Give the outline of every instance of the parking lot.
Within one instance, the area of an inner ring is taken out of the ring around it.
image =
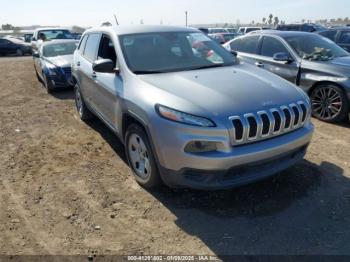
[[[123,147],[116,137],[98,120],[84,124],[76,115],[72,90],[48,95],[43,87],[36,79],[31,58],[8,58],[0,58],[0,233],[0,254],[188,254],[224,255],[235,254],[327,254],[350,255],[350,124],[332,125],[313,120],[316,127],[314,138],[305,160],[274,178],[230,191],[208,192],[163,189],[149,192],[139,187],[134,180],[126,162]]]

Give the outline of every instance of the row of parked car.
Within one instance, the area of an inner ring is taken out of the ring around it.
[[[67,29],[57,28],[40,28],[31,33],[27,33],[22,36],[18,37],[10,36],[0,37],[0,56],[9,55],[14,55],[21,56],[29,54],[32,54],[32,50],[36,49],[36,45],[38,41],[40,42],[44,41],[55,40],[62,40],[67,39],[80,40],[81,34],[69,32],[71,31]],[[42,38],[41,40],[40,35]]]

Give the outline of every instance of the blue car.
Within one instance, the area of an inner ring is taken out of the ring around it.
[[[36,73],[38,80],[43,83],[48,93],[52,93],[54,90],[68,88],[73,86],[71,74],[71,63],[73,56],[73,54],[77,47],[79,41],[73,40],[55,40],[53,41],[45,42],[40,46],[38,50],[33,53],[34,65]]]

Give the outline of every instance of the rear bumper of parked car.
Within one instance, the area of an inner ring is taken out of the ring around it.
[[[251,144],[236,147],[231,145],[228,139],[218,137],[216,133],[211,137],[207,135],[206,139],[213,141],[217,140],[227,144],[229,149],[222,152],[217,152],[198,154],[191,154],[184,152],[184,147],[175,145],[182,145],[193,139],[196,131],[192,130],[192,132],[179,134],[176,129],[172,128],[168,130],[162,129],[162,135],[158,136],[157,153],[159,159],[160,171],[163,181],[168,185],[172,187],[187,187],[207,190],[226,189],[246,184],[266,178],[282,171],[288,168],[304,158],[308,146],[311,140],[314,128],[312,124],[310,123],[293,132],[267,140]],[[203,140],[204,136],[200,134],[197,139]]]

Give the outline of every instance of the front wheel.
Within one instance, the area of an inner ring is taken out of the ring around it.
[[[156,163],[154,154],[149,141],[147,135],[143,129],[139,125],[133,124],[127,129],[125,143],[125,149],[129,163],[129,164],[133,171],[136,181],[142,186],[146,188],[154,188],[161,185],[161,180]]]
[[[327,85],[322,85],[317,87],[313,90],[311,94],[312,112],[313,116],[320,120],[327,122],[333,123],[340,122],[344,121],[348,116],[349,110],[349,102],[347,97],[344,91],[339,87],[335,85],[329,84],[325,84]]]

